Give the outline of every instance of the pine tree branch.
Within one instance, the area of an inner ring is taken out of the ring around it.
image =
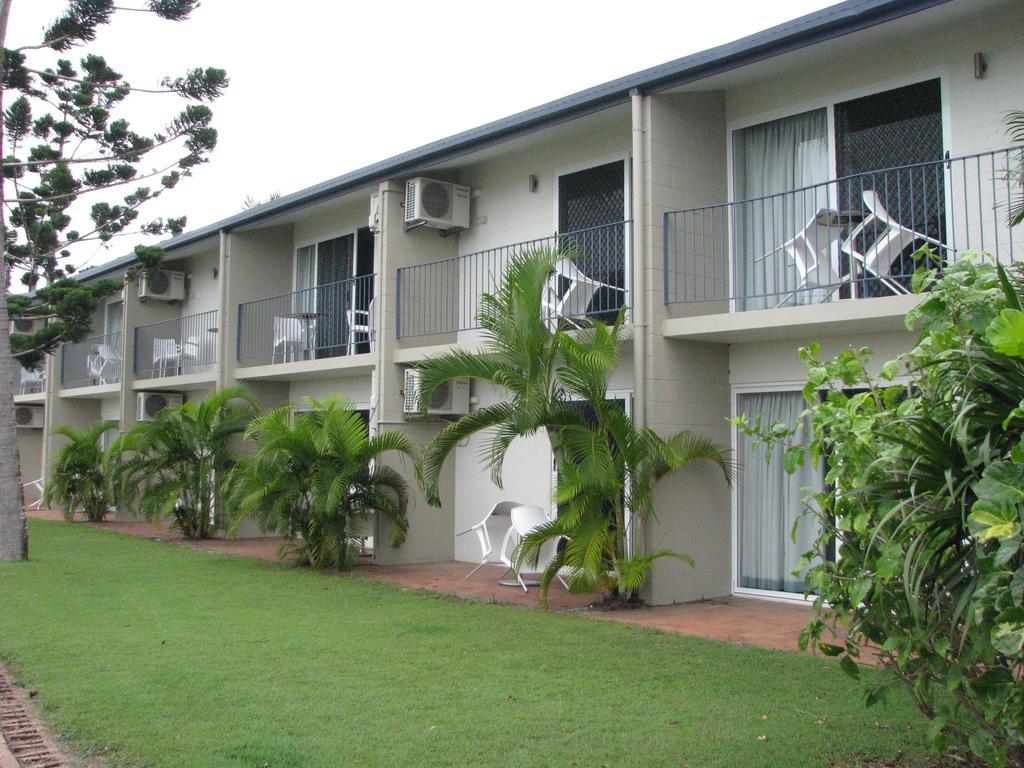
[[[90,186],[71,192],[46,197],[38,196],[30,198],[19,198],[13,201],[8,200],[4,201],[9,207],[13,204],[30,204],[42,202],[53,202],[68,199],[74,199],[85,193],[110,189],[129,184],[133,184],[162,175],[168,171],[176,168],[180,165],[176,162],[160,170],[156,170],[150,173],[134,177],[130,179],[97,186]],[[158,192],[151,196],[156,196]]]
[[[52,72],[41,71],[28,67],[22,67],[25,71],[30,72],[44,78],[52,78],[96,88],[116,88],[125,87],[131,92],[154,94],[180,94],[180,92],[174,89],[153,89],[137,87],[131,85],[120,81],[99,81],[87,80],[59,74]]]

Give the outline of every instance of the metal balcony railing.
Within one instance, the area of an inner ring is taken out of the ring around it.
[[[78,387],[119,383],[122,375],[122,333],[119,331],[91,337],[81,342],[61,345],[61,385]]]
[[[664,216],[664,299],[666,303],[721,302],[717,311],[737,311],[910,293],[910,277],[922,264],[942,268],[971,251],[985,251],[990,258],[1009,261],[1024,255],[1024,228],[1009,229],[1007,222],[1010,199],[1020,191],[1006,173],[1020,160],[1022,148],[1018,147],[870,172],[754,199],[668,212]],[[924,261],[913,254],[925,245],[933,248],[933,255]]]
[[[195,373],[211,370],[217,362],[218,313],[216,309],[205,312],[189,315],[136,327],[134,333],[133,369],[137,374],[158,377]]]
[[[368,352],[374,339],[373,306],[375,275],[371,274],[241,304],[238,315],[237,359],[245,364],[277,363],[333,357]]]
[[[535,250],[559,250],[565,257],[552,274],[545,292],[544,305],[547,318],[589,316],[610,321],[623,306],[629,306],[630,274],[631,220],[615,223],[502,246],[457,257],[399,269],[397,273],[397,302],[396,333],[398,337],[414,337],[450,333],[477,328],[481,295],[499,290],[513,256]]]

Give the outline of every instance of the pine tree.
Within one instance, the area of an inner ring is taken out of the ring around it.
[[[184,21],[198,5],[198,0],[146,0],[144,6],[129,9],[110,0],[70,0],[62,15],[49,26],[39,44],[13,49],[4,47],[11,0],[0,0],[0,231],[5,236],[0,308],[0,560],[24,559],[28,555],[12,398],[13,385],[19,366],[35,367],[62,343],[81,341],[90,334],[90,320],[100,301],[123,286],[109,279],[84,285],[71,278],[74,270],[67,260],[76,245],[134,235],[177,235],[185,229],[185,217],[140,221],[140,209],[177,184],[208,157],[218,141],[208,103],[219,97],[229,82],[223,69],[195,68],[178,77],[166,77],[153,87],[135,87],[100,54],[87,51],[76,62],[58,55],[94,42],[99,28],[110,23],[117,11],[146,11],[168,21]],[[138,133],[122,115],[125,99],[136,93],[179,97],[185,104],[160,132]],[[44,318],[47,324],[35,334],[9,334],[9,316]],[[139,268],[156,269],[162,253],[158,248],[141,246],[135,248]],[[34,297],[8,294],[15,275],[34,292]],[[87,220],[78,214],[83,197],[91,202]],[[73,214],[84,221],[72,222]]]

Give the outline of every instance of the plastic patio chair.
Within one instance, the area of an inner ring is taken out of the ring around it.
[[[94,344],[86,359],[87,370],[89,378],[97,380],[99,384],[108,384],[107,378],[119,377],[121,358],[120,352],[108,344]]]
[[[470,528],[457,534],[459,536],[475,533],[481,548],[481,560],[465,577],[466,581],[470,578],[481,568],[489,562],[489,557],[493,551],[493,546],[488,528],[488,522],[493,518],[507,518],[507,525],[512,526],[510,517],[512,508],[522,505],[518,501],[501,501],[494,505],[480,521]]]
[[[873,190],[864,190],[861,197],[869,214],[850,234],[841,249],[860,262],[865,272],[876,277],[894,292],[906,294],[911,293],[906,287],[893,279],[892,266],[908,248],[919,243],[928,243],[941,248],[945,247],[940,241],[925,234],[905,227],[887,212],[877,192]],[[877,235],[871,246],[861,253],[856,250],[857,239],[866,232],[871,232]]]
[[[168,365],[173,364],[172,368],[176,372],[181,360],[181,349],[174,338],[153,338],[153,365],[154,369],[160,377],[166,376]]]
[[[23,491],[33,487],[38,493],[38,498],[34,501],[25,506],[25,510],[38,510],[42,507],[44,491],[44,478],[41,477],[37,479],[23,484]]]
[[[552,331],[556,328],[560,319],[585,315],[594,296],[602,288],[621,292],[625,289],[600,282],[587,276],[577,267],[571,258],[564,258],[554,264],[553,271],[546,284],[542,296],[542,313],[547,324]],[[560,277],[568,280],[569,284],[563,293],[560,289]]]
[[[775,307],[780,307],[803,291],[822,292],[820,300],[811,303],[827,302],[838,290],[842,282],[839,272],[840,239],[842,228],[839,212],[829,209],[819,209],[795,236],[776,248],[754,259],[755,263],[762,261],[781,251],[785,253],[796,269],[799,280],[797,287],[786,295]]]
[[[289,347],[291,347],[291,359],[294,360],[296,348],[305,348],[307,342],[307,327],[301,318],[278,316],[274,318],[274,327],[272,357],[272,363],[276,361],[277,348],[282,347],[282,362],[287,362],[289,359],[288,355]],[[314,329],[310,328],[308,333],[312,333]],[[313,321],[306,321],[312,324]]]
[[[513,559],[514,550],[526,536],[540,526],[548,524],[550,520],[540,507],[524,505],[519,505],[510,509],[511,526],[503,541],[500,557],[501,561],[507,568],[505,573],[511,572],[525,593],[529,591],[523,575],[541,575],[557,555],[559,538],[551,538],[541,546],[534,566],[531,556],[524,562],[521,569],[517,569]],[[568,585],[559,573],[557,578],[567,590]]]

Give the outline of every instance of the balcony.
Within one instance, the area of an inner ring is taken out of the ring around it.
[[[133,369],[139,377],[158,378],[205,373],[211,373],[217,365],[218,310],[211,310],[206,312],[184,316],[136,327],[134,333]]]
[[[72,388],[113,385],[117,384],[121,381],[122,371],[122,333],[118,331],[103,335],[90,337],[81,342],[61,345],[61,358],[60,379],[62,386]]]
[[[241,366],[250,366],[318,360],[359,354],[369,352],[374,336],[372,317],[375,275],[371,274],[240,304],[238,318],[237,358]]]
[[[667,305],[688,305],[676,309],[676,314],[699,315],[824,304],[844,299],[864,299],[911,295],[911,277],[920,265],[943,269],[971,251],[984,251],[989,258],[1007,262],[1024,255],[1024,230],[1010,230],[1006,222],[1011,196],[1020,192],[1006,174],[1019,160],[1022,148],[1013,148],[865,173],[761,198],[664,213],[664,299]],[[926,245],[933,251],[925,260],[913,254]]]
[[[611,224],[498,247],[457,257],[399,269],[397,275],[397,304],[396,333],[399,338],[433,336],[477,329],[481,295],[499,290],[513,256],[536,250],[556,250],[564,254],[548,282],[544,303],[546,319],[588,316],[606,320],[612,320],[621,307],[629,305],[631,221]]]

